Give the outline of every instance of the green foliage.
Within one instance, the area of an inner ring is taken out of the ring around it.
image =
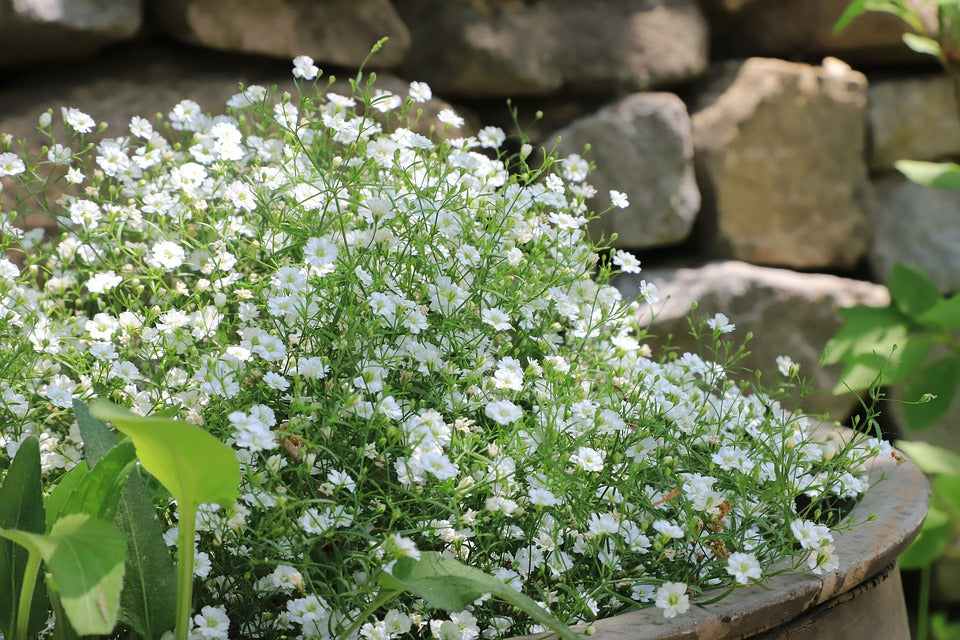
[[[59,518],[48,535],[10,529],[0,530],[0,535],[26,548],[30,555],[39,555],[43,560],[56,588],[59,599],[74,629],[81,635],[110,633],[116,624],[124,569],[125,543],[122,534],[110,523],[83,513],[75,513]]]
[[[177,600],[175,619],[177,640],[186,640],[189,629],[192,598],[195,520],[199,505],[205,503],[234,504],[237,498],[240,480],[239,463],[233,450],[202,429],[188,423],[167,418],[138,416],[105,400],[98,400],[91,406],[90,415],[96,418],[109,421],[132,440],[143,468],[152,474],[177,500],[179,520]]]
[[[431,607],[443,609],[449,612],[459,612],[486,593],[504,601],[527,614],[535,621],[549,628],[565,640],[581,640],[579,636],[534,601],[500,580],[479,570],[436,552],[423,552],[419,559],[404,557],[397,560],[390,573],[381,572],[379,580],[384,592],[398,594],[405,590],[424,600]]]
[[[42,492],[39,440],[31,435],[22,441],[0,490],[0,530],[14,529],[34,533],[43,533],[45,529],[45,519]],[[4,538],[0,540],[0,628],[6,638],[14,638],[17,626],[24,580],[28,562],[28,552],[10,539]],[[37,584],[30,594],[32,604],[29,609],[28,633],[35,634],[42,628],[46,620],[46,596],[42,584]]]
[[[162,535],[162,529],[153,507],[150,495],[141,479],[135,474],[130,474],[120,498],[114,522],[124,535],[129,552],[126,560],[119,620],[149,640],[159,640],[163,633],[174,628],[176,607],[176,568]],[[91,415],[87,406],[79,402],[73,404],[84,445],[84,454],[87,464],[95,465],[117,445],[117,437],[105,424]],[[78,465],[75,469],[85,469],[85,465]]]
[[[905,176],[912,181],[918,184],[930,187],[949,189],[960,189],[960,164],[945,162],[941,163],[909,160],[900,160],[895,163],[895,167]]]

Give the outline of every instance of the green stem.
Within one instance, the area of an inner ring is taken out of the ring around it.
[[[917,633],[916,640],[927,640],[928,627],[931,569],[931,565],[928,564],[921,567],[920,572],[920,580],[917,610]]]
[[[369,618],[373,613],[384,605],[402,594],[404,590],[396,590],[392,591],[381,591],[378,595],[364,611],[356,617],[351,625],[347,630],[340,634],[338,640],[345,640],[353,635],[358,630],[365,620]]]
[[[194,540],[196,521],[196,508],[192,505],[188,505],[181,503],[180,508],[178,528],[178,577],[175,640],[187,640],[190,627],[190,618],[192,610],[192,597],[194,554]]]
[[[28,558],[24,571],[23,583],[22,583],[16,622],[15,640],[27,640],[28,636],[32,600],[42,559],[39,553],[31,550],[28,554]]]

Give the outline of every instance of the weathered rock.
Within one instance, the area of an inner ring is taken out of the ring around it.
[[[369,61],[372,66],[382,68],[396,66],[403,58],[409,45],[409,31],[388,0],[188,0],[168,0],[149,4],[151,21],[164,33],[179,40],[216,49],[291,58],[301,54],[310,55],[319,62],[355,67],[360,65],[380,38],[387,36],[391,40]]]
[[[766,268],[733,261],[724,261],[693,268],[647,270],[637,275],[620,275],[616,284],[625,297],[635,296],[642,278],[657,285],[661,302],[652,305],[656,315],[650,331],[661,339],[673,335],[671,343],[682,349],[710,358],[706,346],[690,337],[686,316],[690,313],[692,303],[698,302],[698,315],[708,319],[718,312],[724,313],[737,327],[729,339],[742,340],[749,331],[755,333],[748,345],[750,354],[739,364],[762,373],[765,383],[772,384],[782,378],[777,369],[776,356],[788,355],[800,366],[800,375],[806,379],[810,389],[818,391],[803,399],[802,405],[808,412],[828,413],[835,419],[845,419],[857,401],[852,395],[835,396],[829,391],[836,385],[841,366],[820,367],[819,362],[824,346],[842,324],[838,309],[858,304],[884,306],[890,302],[885,286],[822,274],[803,274],[781,269]],[[643,305],[642,314],[649,318],[649,307]]]
[[[0,66],[6,67],[23,62],[34,62],[89,54],[111,43],[132,38],[139,31],[141,24],[141,0],[131,0],[120,2],[113,0],[14,0],[0,4]]]
[[[887,279],[895,262],[908,263],[924,271],[945,292],[960,290],[960,191],[924,187],[911,182],[899,174],[893,174],[874,182],[873,239],[868,258],[875,276],[880,282]]]
[[[838,34],[833,33],[834,25],[849,4],[848,0],[702,0],[711,28],[711,49],[715,58],[762,56],[812,60],[831,55],[853,62],[869,62],[873,64],[887,62],[922,61],[925,57],[910,51],[903,43],[901,37],[907,26],[895,16],[883,13],[864,13]]]
[[[452,3],[446,0],[404,0],[395,5],[412,32],[412,46],[404,68],[406,76],[426,81],[446,95],[501,96],[544,95],[562,88],[580,92],[596,92],[614,89],[640,90],[689,79],[700,74],[707,65],[707,28],[695,0],[623,0],[616,2],[596,2],[589,0],[464,0]]]
[[[864,157],[866,80],[863,75],[835,62],[829,69],[771,59],[755,58],[720,65],[710,81],[695,98],[692,118],[698,183],[704,200],[698,235],[712,254],[762,264],[808,268],[847,268],[855,265],[868,247],[869,186]]]
[[[920,160],[933,160],[946,156],[960,154],[960,115],[953,82],[946,74],[873,81],[868,90],[868,114],[872,143],[869,166],[873,169],[891,169],[897,160],[905,159]]]
[[[591,224],[591,234],[596,238],[618,233],[617,247],[642,248],[675,244],[685,239],[692,228],[700,205],[693,164],[693,148],[690,119],[684,103],[671,93],[637,93],[605,107],[595,113],[577,120],[546,140],[548,146],[559,137],[561,141],[557,150],[560,155],[583,154],[585,145],[590,144],[591,150],[587,157],[597,163],[588,180],[599,192],[589,203],[593,210],[602,211],[610,207],[609,190],[614,189],[627,194],[630,204],[626,210],[614,209]]]

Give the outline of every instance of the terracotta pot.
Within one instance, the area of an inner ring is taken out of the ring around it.
[[[923,473],[911,462],[885,457],[871,461],[870,474],[871,487],[847,518],[859,523],[853,530],[833,534],[841,566],[836,570],[819,576],[808,573],[791,573],[770,578],[767,589],[756,586],[741,587],[716,604],[699,607],[694,604],[685,615],[667,620],[659,609],[651,608],[624,614],[596,622],[592,640],[726,640],[751,638],[761,640],[910,640],[910,635],[902,587],[896,559],[917,534],[927,511],[929,488]],[[863,522],[872,514],[876,514],[875,520]]]

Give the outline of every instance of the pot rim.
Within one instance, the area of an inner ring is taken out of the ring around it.
[[[871,486],[843,521],[858,523],[854,528],[834,533],[835,552],[840,562],[838,569],[818,575],[807,572],[790,572],[771,577],[766,582],[766,587],[751,585],[738,588],[716,603],[705,605],[693,604],[686,613],[672,619],[665,618],[660,610],[652,607],[599,620],[592,624],[595,630],[591,640],[694,640],[706,638],[717,640],[749,637],[779,626],[844,593],[889,568],[900,554],[918,534],[926,514],[930,491],[925,475],[914,464],[897,451],[894,455],[873,458],[865,464]],[[844,436],[852,434],[852,429],[839,427]],[[574,628],[582,633],[584,624]],[[547,636],[538,634],[526,638]]]

